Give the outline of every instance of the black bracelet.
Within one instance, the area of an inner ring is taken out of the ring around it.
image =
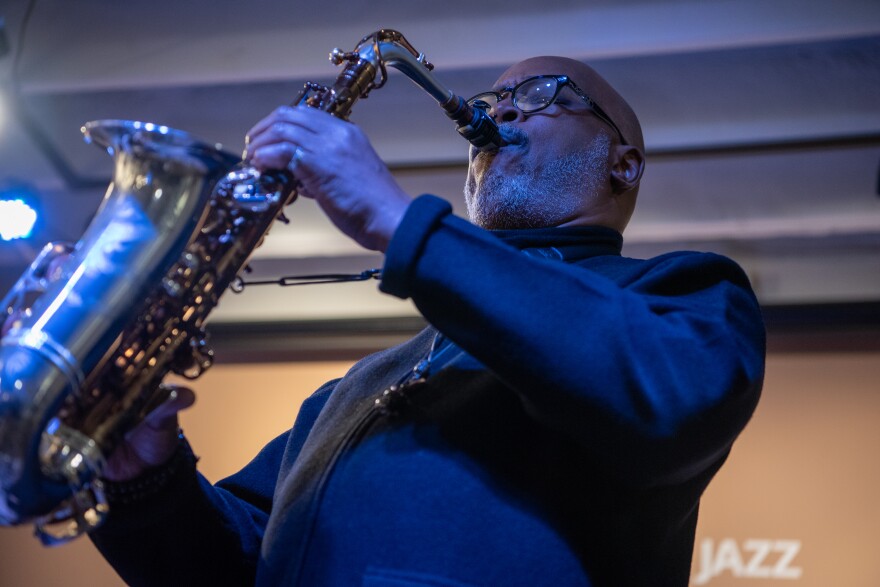
[[[185,471],[194,473],[198,459],[194,454],[189,444],[181,432],[179,436],[178,446],[170,459],[164,464],[153,468],[136,478],[126,481],[114,481],[102,480],[106,498],[110,504],[128,505],[144,500],[157,494],[168,485],[179,474]]]

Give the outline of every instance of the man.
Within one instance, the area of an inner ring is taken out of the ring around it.
[[[402,346],[365,358],[340,380],[329,382],[304,403],[293,429],[268,445],[244,471],[213,486],[196,475],[193,456],[176,438],[176,412],[194,400],[184,389],[152,415],[113,456],[106,472],[113,508],[109,522],[91,537],[130,584],[389,585],[498,586],[687,585],[699,498],[754,409],[763,377],[764,334],[757,302],[742,271],[730,260],[711,254],[675,253],[644,261],[620,257],[621,234],[632,213],[645,160],[639,122],[621,97],[591,68],[570,59],[543,57],[520,62],[503,74],[492,91],[474,99],[498,121],[508,145],[496,152],[472,152],[465,192],[472,224],[451,215],[448,203],[428,195],[413,200],[400,189],[358,128],[310,108],[280,108],[251,129],[248,156],[261,168],[289,167],[338,228],[366,248],[386,252],[381,291],[412,300],[432,326]]]

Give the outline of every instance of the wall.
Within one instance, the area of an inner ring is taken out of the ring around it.
[[[200,458],[199,468],[209,479],[216,480],[237,470],[248,462],[263,445],[292,425],[300,404],[308,394],[328,379],[340,376],[348,369],[350,363],[292,363],[254,365],[214,366],[195,385],[198,395],[197,404],[183,415],[181,424]],[[61,547],[45,549],[31,535],[31,527],[0,528],[0,587],[117,587],[125,585],[98,554],[88,539],[83,538]]]
[[[880,584],[880,562],[875,551],[880,542],[880,509],[875,498],[880,490],[880,462],[875,453],[880,444],[880,353],[773,354],[769,357],[765,393],[755,417],[735,447],[729,461],[711,485],[703,501],[694,560],[694,584],[715,587],[825,587],[829,586],[874,587]],[[216,366],[198,383],[199,402],[184,418],[183,425],[201,457],[200,469],[213,480],[238,469],[266,442],[290,426],[301,399],[324,380],[345,373],[348,363],[311,363]],[[0,529],[0,587],[74,585],[117,586],[122,584],[84,539],[58,549],[42,549],[30,535],[30,528]]]
[[[880,585],[880,561],[876,552],[880,542],[880,509],[876,500],[880,489],[880,461],[876,452],[880,443],[880,353],[770,355],[764,395],[754,418],[734,448],[731,457],[704,495],[694,560],[694,585],[760,587],[775,585],[869,587]],[[708,565],[703,562],[704,551],[710,553]],[[767,550],[763,562],[757,558]],[[719,574],[705,573],[704,567]],[[789,563],[781,559],[793,555]]]

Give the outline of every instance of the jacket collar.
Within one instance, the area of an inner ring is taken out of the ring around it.
[[[609,255],[620,256],[623,242],[622,235],[613,229],[599,226],[575,226],[571,227],[558,227],[491,231],[506,243],[520,249],[529,256],[567,261],[576,261],[596,256]]]

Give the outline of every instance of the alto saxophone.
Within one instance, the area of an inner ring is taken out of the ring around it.
[[[284,170],[262,173],[213,146],[202,143],[183,132],[150,123],[112,120],[87,123],[82,129],[86,139],[104,148],[114,157],[115,177],[95,217],[76,246],[49,244],[6,296],[4,333],[0,345],[0,526],[33,523],[43,544],[59,544],[98,527],[109,511],[100,477],[106,457],[167,393],[161,382],[169,372],[196,379],[213,362],[203,324],[225,290],[234,285],[251,254],[296,195],[296,180]],[[345,67],[331,88],[308,82],[295,104],[318,108],[345,120],[356,101],[385,83],[387,65],[398,69],[431,95],[455,123],[461,135],[479,149],[497,149],[504,143],[493,120],[439,83],[430,71],[434,68],[395,30],[380,30],[362,39],[352,52],[332,51],[331,62]]]

